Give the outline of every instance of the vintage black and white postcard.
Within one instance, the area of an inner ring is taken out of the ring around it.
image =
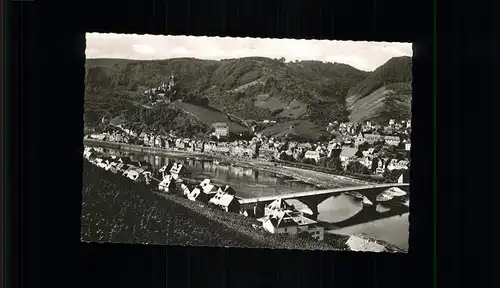
[[[101,242],[290,249],[401,252],[408,251],[410,193],[412,69],[412,43],[403,43],[146,35],[88,33],[86,47],[83,172],[81,239],[87,242]]]

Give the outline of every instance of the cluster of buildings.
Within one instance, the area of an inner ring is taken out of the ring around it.
[[[107,156],[103,153],[97,149],[86,147],[83,154],[84,158],[90,162],[98,167],[111,172],[115,174],[120,174],[125,177],[134,181],[143,181],[149,184],[152,179],[153,175],[151,171],[152,166],[150,163],[143,161],[133,161],[129,158],[125,157],[118,157],[115,155]]]
[[[329,132],[344,136],[356,136],[359,132],[368,133],[391,135],[392,134],[399,134],[410,135],[411,131],[411,119],[398,121],[394,119],[390,119],[386,125],[375,124],[374,122],[370,121],[366,121],[363,123],[354,122],[344,123],[340,123],[336,121],[329,123],[326,129]]]
[[[175,78],[173,74],[172,74],[169,79],[168,84],[163,83],[157,87],[152,88],[144,91],[144,95],[148,97],[152,105],[154,105],[158,103],[169,103],[171,99],[169,97],[167,93],[170,92],[175,93]]]
[[[262,227],[267,231],[274,234],[280,234],[297,235],[303,233],[308,234],[313,238],[320,241],[324,240],[324,227],[318,224],[317,221],[311,219],[305,216],[292,205],[288,204],[285,200],[278,198],[264,208],[264,216],[257,219],[258,221],[262,223]]]
[[[86,136],[86,138],[103,141],[121,143],[128,143],[130,139],[131,136],[126,133],[125,133],[118,131],[115,131],[111,132],[107,132],[95,134],[93,134]]]
[[[214,123],[213,125],[214,131],[212,134],[212,136],[214,136],[218,139],[226,138],[229,137],[230,133],[229,126],[227,123]]]
[[[229,134],[229,126],[225,123],[214,123],[215,130],[214,135],[220,140],[211,141],[178,137],[171,135],[157,135],[150,133],[142,133],[138,135],[136,143],[147,147],[152,147],[182,151],[223,155],[234,157],[243,157],[257,159],[264,161],[283,160],[300,162],[309,159],[309,163],[320,163],[323,159],[338,158],[344,170],[350,162],[358,162],[366,167],[371,174],[381,174],[387,170],[409,169],[411,144],[409,135],[404,134],[411,129],[411,120],[398,122],[390,120],[387,126],[379,128],[384,130],[392,129],[392,134],[378,134],[377,126],[368,121],[364,124],[348,123],[331,123],[341,135],[327,142],[299,142],[271,138],[258,134],[250,140],[238,140],[230,142],[223,142]],[[128,143],[133,134],[122,130],[118,130],[111,133],[92,134],[89,138],[113,142]],[[380,147],[388,147],[398,151],[405,157],[391,158],[381,152]],[[350,133],[356,131],[356,134],[350,135]]]
[[[306,143],[289,143],[286,150],[277,150],[280,155],[274,157],[277,159],[301,162],[305,159],[310,159],[314,163],[318,164],[321,160],[330,158],[339,159],[344,170],[347,166],[350,162],[358,162],[367,168],[371,174],[381,174],[386,170],[392,170],[409,169],[410,162],[409,158],[399,159],[387,157],[380,152],[376,152],[374,147],[363,149],[359,147],[348,145],[344,143],[333,141],[327,143],[320,143],[316,144]]]
[[[116,174],[121,174],[132,181],[144,183],[151,186],[153,180],[159,181],[156,191],[160,193],[174,194],[224,211],[228,213],[236,213],[256,219],[256,223],[260,223],[262,228],[272,234],[282,234],[295,235],[307,232],[313,238],[321,241],[324,237],[324,228],[315,221],[306,217],[292,205],[279,198],[267,205],[255,204],[253,208],[244,209],[240,203],[233,188],[227,185],[219,186],[206,179],[196,184],[184,180],[189,177],[189,172],[183,164],[177,163],[172,163],[164,166],[155,173],[149,163],[138,161],[131,161],[130,158],[111,156],[104,156],[95,149],[86,147],[84,151],[84,158],[96,166]]]

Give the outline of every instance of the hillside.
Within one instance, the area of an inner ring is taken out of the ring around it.
[[[384,122],[391,118],[405,118],[411,115],[411,99],[412,95],[411,91],[412,75],[412,57],[393,57],[378,68],[365,79],[350,89],[345,100],[346,108],[348,112],[350,121],[355,121],[372,120],[376,122]]]
[[[403,120],[411,117],[411,101],[412,91],[411,82],[405,82],[401,83],[396,83],[384,86],[376,90],[365,97],[355,102],[350,108],[349,121],[356,122],[371,120],[378,123],[386,123],[390,119]]]
[[[396,57],[392,58],[378,68],[365,79],[350,89],[347,94],[346,103],[348,108],[357,101],[367,96],[371,93],[383,86],[394,83],[411,82],[412,78],[412,57],[402,56],[404,57]]]
[[[226,75],[227,71],[233,71],[229,77],[222,89],[213,88],[219,92],[209,95],[210,103],[224,111],[236,114],[245,119],[259,119],[266,118],[285,121],[302,118],[309,119],[323,125],[323,120],[313,116],[317,106],[328,107],[333,117],[346,120],[344,112],[336,109],[339,105],[344,107],[343,102],[348,90],[356,84],[367,77],[368,73],[356,69],[347,65],[314,61],[305,61],[286,63],[266,58],[245,58],[227,61],[216,70],[214,80],[220,75]]]
[[[278,124],[260,131],[261,134],[268,137],[272,137],[276,138],[287,137],[294,139],[321,140],[319,138],[326,135],[325,130],[310,121],[304,120],[294,120]]]
[[[411,96],[411,57],[399,57],[391,59],[373,72],[364,72],[344,64],[307,61],[284,62],[280,60],[260,57],[248,57],[216,61],[187,58],[147,61],[116,59],[87,59],[86,68],[85,125],[91,127],[100,123],[102,118],[111,119],[121,115],[134,115],[148,107],[143,91],[167,81],[168,77],[174,74],[177,95],[185,101],[174,102],[169,111],[182,111],[188,119],[206,127],[216,122],[229,122],[232,132],[247,130],[243,120],[276,120],[280,123],[297,120],[309,122],[316,127],[324,127],[329,122],[350,120],[354,121],[372,119],[384,122],[390,113],[404,117],[410,114]],[[159,119],[164,116],[157,115],[152,118]],[[157,113],[157,108],[147,113]]]
[[[210,107],[204,107],[190,103],[183,102],[179,101],[175,101],[170,105],[197,119],[199,121],[205,124],[210,126],[215,123],[220,122],[224,122],[228,124],[229,128],[232,133],[242,133],[248,131],[248,128],[238,123],[233,121],[228,115],[222,112]]]
[[[187,113],[174,105],[155,106],[151,109],[146,109],[139,107],[132,108],[126,115],[126,123],[122,124],[126,128],[141,132],[158,132],[167,133],[174,131],[179,135],[187,137],[200,136],[205,134],[210,131],[211,128],[209,124],[202,121],[193,115]]]
[[[311,116],[315,111],[315,107],[329,107],[334,117],[346,120],[345,112],[336,108],[344,106],[344,99],[349,89],[367,77],[369,73],[358,70],[348,65],[313,61],[306,61],[287,63],[274,59],[259,57],[244,58],[215,61],[184,58],[150,61],[111,59],[88,59],[86,65],[86,102],[86,119],[95,121],[99,116],[115,117],[116,112],[128,109],[127,99],[140,102],[141,92],[146,89],[160,84],[173,74],[176,76],[176,83],[183,95],[194,95],[207,98],[210,105],[222,111],[246,119],[261,119],[265,118],[290,120],[304,118],[323,123],[320,119]],[[111,112],[106,109],[114,104],[115,103],[120,107]],[[104,108],[99,107],[101,102],[111,103]]]

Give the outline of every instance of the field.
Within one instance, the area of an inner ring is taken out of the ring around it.
[[[247,131],[248,129],[242,125],[231,121],[226,114],[216,110],[216,109],[198,106],[190,103],[176,101],[170,105],[178,108],[201,121],[209,125],[219,122],[224,122],[230,125],[229,126],[230,132],[241,133]]]
[[[411,114],[411,96],[412,90],[411,83],[395,83],[378,89],[372,93],[354,103],[350,108],[349,121],[354,122],[364,121],[368,119],[376,120],[380,118],[383,123],[389,118],[389,115],[393,117],[397,116],[406,117]]]
[[[304,120],[295,120],[278,124],[271,127],[265,129],[260,132],[264,135],[270,137],[282,137],[287,134],[292,135],[296,135],[302,138],[309,139],[318,139],[324,132],[320,127],[310,121]]]
[[[145,186],[130,181],[122,177],[100,169],[85,161],[83,169],[83,179],[82,224],[81,233],[82,241],[181,245],[271,248],[321,250],[344,250],[348,246],[340,244],[333,245],[302,237],[282,235],[273,235],[261,230],[254,228],[255,221],[238,214],[228,213],[173,195],[161,196],[155,195]],[[342,243],[343,236],[333,236],[339,239],[330,243]]]
[[[140,185],[128,181],[120,176],[117,176],[85,163],[83,177],[82,228],[82,240],[92,242],[110,242],[156,244],[208,245],[213,246],[243,246],[260,247],[261,245],[248,237],[243,236],[219,224],[191,211],[184,207],[173,202],[167,201],[147,191]],[[104,176],[109,179],[101,178]]]

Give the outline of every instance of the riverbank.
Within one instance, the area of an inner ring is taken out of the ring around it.
[[[347,250],[344,239],[345,235],[333,235],[328,244],[312,239],[280,234],[271,234],[258,227],[255,219],[248,218],[236,213],[229,213],[174,195],[161,195],[155,194],[145,185],[133,182],[123,177],[104,170],[84,161],[83,174],[82,224],[81,233],[82,241],[182,245],[237,247],[312,250]]]
[[[91,146],[95,146],[119,149],[125,151],[163,155],[174,157],[198,157],[206,159],[217,159],[238,166],[272,173],[292,178],[302,182],[315,185],[321,188],[333,188],[372,184],[369,182],[343,176],[331,174],[299,168],[280,165],[275,165],[275,163],[263,161],[257,159],[239,158],[220,155],[197,152],[149,147],[127,144],[108,142],[88,139],[84,139],[84,144]]]

